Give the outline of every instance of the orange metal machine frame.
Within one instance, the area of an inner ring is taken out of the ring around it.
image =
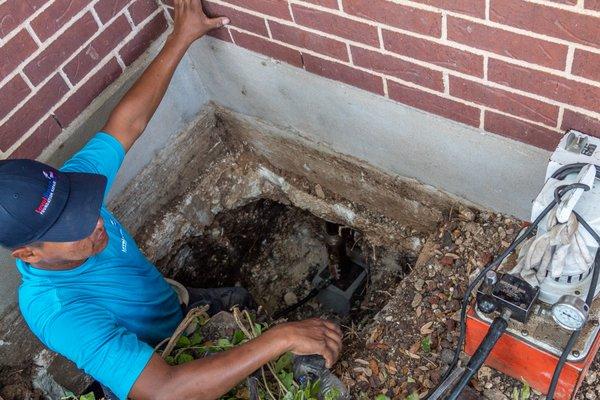
[[[509,333],[505,332],[493,348],[485,363],[495,369],[515,378],[526,382],[533,388],[544,394],[547,392],[559,357],[523,341]],[[588,369],[600,347],[600,334],[595,339],[586,357],[579,362],[566,362],[561,373],[555,394],[554,400],[569,400],[574,398],[575,394],[581,385]],[[465,351],[471,357],[487,333],[490,325],[479,318],[471,306],[467,312]]]

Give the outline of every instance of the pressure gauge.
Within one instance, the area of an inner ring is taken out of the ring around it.
[[[552,316],[555,322],[562,327],[568,330],[575,331],[582,329],[586,322],[587,322],[589,309],[588,305],[579,297],[574,295],[568,295],[568,294],[560,297],[556,303],[552,307]]]

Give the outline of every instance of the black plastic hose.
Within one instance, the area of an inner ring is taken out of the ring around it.
[[[469,361],[460,379],[451,392],[446,400],[456,400],[469,382],[481,367],[494,346],[506,329],[508,325],[508,317],[502,316],[498,316],[492,323],[485,337]]]

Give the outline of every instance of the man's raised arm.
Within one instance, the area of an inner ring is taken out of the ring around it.
[[[127,152],[142,133],[161,101],[165,93],[174,72],[181,59],[191,44],[209,31],[229,23],[226,17],[208,18],[203,12],[200,0],[174,0],[175,22],[174,28],[161,51],[135,83],[124,96],[111,113],[103,130],[118,139]]]

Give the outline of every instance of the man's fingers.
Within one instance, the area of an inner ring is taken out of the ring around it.
[[[328,328],[336,332],[341,336],[342,334],[342,332],[339,326],[331,321],[327,320],[321,320]]]
[[[226,25],[230,23],[230,22],[229,18],[225,17],[219,17],[215,18],[210,18],[208,21],[209,26],[211,26],[211,28],[218,28]]]
[[[328,331],[325,333],[327,337],[327,340],[331,341],[334,346],[335,344],[337,351],[341,350],[342,346],[342,339],[336,332]]]

